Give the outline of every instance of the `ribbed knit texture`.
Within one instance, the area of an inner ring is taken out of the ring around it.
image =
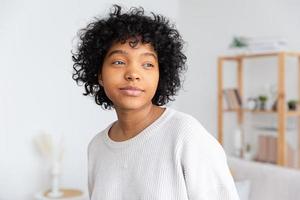
[[[171,108],[167,107],[160,117],[136,136],[128,140],[120,142],[113,141],[108,135],[108,132],[113,123],[93,138],[88,147],[88,179],[89,195],[92,200],[239,200],[234,183],[227,165],[225,154],[221,146],[214,137],[210,135],[194,117]]]

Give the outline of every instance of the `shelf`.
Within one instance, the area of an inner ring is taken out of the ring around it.
[[[245,109],[241,109],[241,111],[244,112],[249,112],[255,114],[278,114],[278,112],[277,111],[269,110],[255,110]],[[288,111],[286,112],[287,116],[292,117],[300,117],[300,111]],[[240,109],[224,109],[224,112],[238,112]]]
[[[277,127],[267,126],[255,126],[254,128],[257,130],[265,131],[278,132],[278,128]],[[295,128],[286,127],[286,131],[293,131],[297,129]]]
[[[252,52],[254,53],[248,53],[240,54],[232,56],[221,56],[220,58],[224,60],[237,60],[247,58],[255,58],[262,57],[277,56],[282,53],[288,56],[300,57],[300,52],[288,51],[280,51],[278,52],[272,52],[258,53]]]

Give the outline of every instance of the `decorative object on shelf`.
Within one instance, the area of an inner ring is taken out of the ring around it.
[[[271,103],[271,110],[276,111],[277,111],[277,97],[278,93],[277,84],[273,83],[274,84],[269,84],[268,86],[269,100]]]
[[[277,98],[273,103],[272,108],[270,108],[274,111],[277,111],[277,102],[278,104]]]
[[[51,183],[51,188],[47,195],[50,198],[58,198],[62,196],[63,196],[63,192],[60,191],[60,186],[61,168],[63,156],[64,149],[63,146],[63,139],[61,136],[59,141],[55,141],[56,137],[55,139],[53,135],[43,133],[35,137],[34,141],[38,148],[42,156],[46,159],[47,163],[50,167]]]
[[[242,36],[234,36],[229,46],[230,49],[228,50],[232,50],[235,53],[239,54],[244,53],[247,51],[247,46],[248,46],[247,42],[247,38]]]
[[[241,126],[240,125],[235,129],[234,134],[234,155],[241,158],[243,154],[243,131]]]
[[[254,52],[258,53],[259,52],[261,53],[266,52],[283,51],[288,49],[288,45],[287,47],[288,42],[286,38],[282,37],[270,36],[266,36],[268,37],[248,37],[247,40],[248,47],[250,52]]]
[[[286,38],[280,37],[275,37],[271,36],[267,37],[252,37],[238,36],[234,36],[230,44],[230,48],[232,49],[239,50],[243,50],[243,52],[238,52],[241,53],[262,53],[271,52],[278,51],[276,52],[287,50],[288,48],[287,43],[288,43]]]
[[[288,104],[288,108],[290,111],[294,111],[298,109],[299,101],[297,100],[289,100],[287,104]]]
[[[259,103],[257,98],[253,98],[251,97],[247,99],[247,108],[250,110],[254,110],[258,109],[258,107]]]
[[[265,95],[260,95],[258,98],[258,99],[260,103],[260,110],[266,110],[266,103],[268,99],[269,98]]]
[[[246,37],[240,36],[234,36],[230,45],[230,48],[243,48],[248,46],[247,39]]]
[[[248,160],[252,160],[252,153],[253,155],[251,145],[250,143],[247,143],[245,147],[244,156],[243,154],[244,158],[244,159]]]

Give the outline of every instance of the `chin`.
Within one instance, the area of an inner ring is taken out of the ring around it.
[[[138,110],[144,107],[146,107],[147,103],[142,103],[131,101],[131,102],[119,104],[117,107],[117,108],[127,110]]]

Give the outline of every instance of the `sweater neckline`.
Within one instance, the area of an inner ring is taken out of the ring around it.
[[[103,135],[104,139],[104,141],[109,147],[114,148],[121,148],[128,147],[141,142],[148,138],[149,136],[153,134],[153,131],[159,127],[170,115],[170,114],[175,111],[171,108],[167,107],[164,108],[166,108],[162,114],[153,122],[138,134],[132,138],[131,138],[127,140],[118,142],[111,139],[108,134],[109,131],[112,126],[116,121],[112,122],[105,130]]]

